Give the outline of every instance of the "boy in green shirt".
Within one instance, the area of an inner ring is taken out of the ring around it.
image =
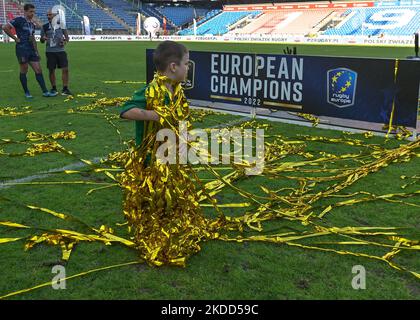
[[[186,79],[188,73],[189,57],[188,49],[181,44],[171,41],[165,41],[158,46],[154,53],[153,60],[158,72],[155,77],[152,83],[135,92],[131,100],[127,101],[123,106],[119,117],[136,121],[136,143],[139,147],[146,135],[154,126],[149,125],[150,121],[159,122],[161,118],[156,111],[150,98],[148,99],[148,91],[154,86],[160,86],[161,81],[168,91],[164,96],[163,101],[159,101],[160,107],[169,105],[171,98],[175,98],[175,91],[180,89],[180,83]],[[176,92],[182,95],[184,92]]]
[[[170,41],[165,41],[158,46],[153,57],[157,72],[150,84],[135,93],[132,99],[124,104],[120,117],[136,121],[136,147],[125,154],[124,172],[120,175],[120,184],[125,191],[124,196],[123,212],[128,222],[129,230],[133,232],[133,239],[142,259],[155,266],[166,264],[184,266],[187,257],[200,250],[200,242],[218,233],[209,230],[218,225],[207,220],[202,214],[199,202],[200,196],[192,179],[195,175],[190,166],[177,163],[169,164],[158,160],[158,150],[163,142],[157,138],[160,129],[171,129],[180,140],[179,126],[182,121],[189,126],[189,106],[181,84],[187,76],[190,55],[184,45]]]

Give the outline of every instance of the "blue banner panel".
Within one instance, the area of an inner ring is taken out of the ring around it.
[[[377,123],[388,123],[393,105],[395,109],[393,124],[411,127],[416,127],[417,120],[420,74],[420,62],[412,60],[376,59],[368,58],[327,57],[211,52],[193,52],[189,53],[191,62],[189,75],[185,85],[187,98],[197,100],[280,110],[301,112],[315,115]],[[148,49],[147,54],[147,82],[153,78],[153,50]]]

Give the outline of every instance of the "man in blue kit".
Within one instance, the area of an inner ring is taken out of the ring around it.
[[[35,13],[35,6],[31,4],[24,4],[24,17],[18,17],[3,26],[4,32],[16,42],[16,54],[20,67],[20,79],[26,98],[32,98],[27,85],[27,79],[28,65],[30,65],[34,71],[37,80],[43,92],[43,97],[48,97],[52,96],[46,87],[40,64],[40,56],[38,51],[34,34],[35,34],[35,24],[31,21]],[[11,33],[12,27],[16,28],[16,36]]]

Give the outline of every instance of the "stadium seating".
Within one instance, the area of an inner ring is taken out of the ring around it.
[[[104,30],[125,30],[125,27],[116,21],[100,7],[93,5],[89,0],[62,0],[61,3],[66,9],[66,20],[68,29],[81,29],[81,24],[82,16],[86,15],[89,17],[91,28],[94,29],[100,28]],[[36,7],[37,15],[44,23],[47,21],[46,14],[47,10],[57,4],[57,0],[33,0],[31,1]]]
[[[11,16],[15,17],[24,15],[23,14],[23,8],[19,5],[13,2],[5,2],[5,6],[3,8],[3,3],[1,0],[0,5],[0,26],[9,20]],[[6,21],[3,15],[4,11],[6,14]]]
[[[338,36],[343,35],[366,35],[370,36],[379,35],[392,35],[396,36],[411,35],[416,32],[420,32],[420,5],[418,6],[379,7],[360,9],[350,9],[345,12],[346,17],[338,27],[329,29],[324,32],[324,35],[334,35]]]
[[[217,35],[221,35],[225,34],[229,31],[229,27],[237,22],[242,19],[247,17],[251,18],[259,15],[262,11],[250,11],[232,12],[226,12],[217,13],[213,12],[213,13],[209,12],[209,14],[213,14],[213,16],[210,16],[203,21],[197,28],[197,35],[204,35],[208,34]],[[194,33],[193,29],[191,28],[178,33],[181,35],[193,35]]]
[[[57,1],[53,0],[34,0],[30,2],[35,5],[36,9],[36,16],[43,22],[41,23],[45,23],[48,21],[46,15],[48,10],[54,6],[57,5]],[[66,27],[69,29],[81,29],[81,21],[83,19],[74,13],[69,12],[69,10],[66,10]]]
[[[200,16],[204,16],[209,10],[205,8],[195,8],[192,6],[177,5],[179,6],[171,5],[164,5],[166,6],[157,7],[157,10],[171,21],[177,26],[181,26],[192,22],[194,18],[196,18]]]
[[[393,0],[389,0],[385,1],[381,1],[375,2],[375,6],[380,7],[388,7],[407,6],[420,6],[420,0],[397,0],[391,1]]]
[[[301,14],[293,13],[289,13],[290,17],[290,22],[286,17],[285,24],[281,26],[277,29],[279,33],[285,34],[300,35],[304,35],[308,33],[322,20],[328,15],[334,11],[330,9],[321,9],[319,10],[311,10],[301,11]],[[294,17],[293,14],[296,14]]]
[[[155,17],[160,21],[161,25],[162,27],[163,25],[163,19],[164,17],[160,11],[158,10],[157,9],[158,5],[146,3],[142,5],[142,7],[141,11],[144,15],[148,16]],[[166,26],[167,30],[172,30],[174,29],[174,25],[171,24],[173,23],[167,21],[167,25]]]
[[[312,32],[318,32],[322,26],[324,30],[331,20],[336,21],[338,16],[342,15],[342,22],[334,22],[333,26],[324,31],[324,35],[340,36],[355,35],[366,35],[370,36],[379,35],[408,36],[420,31],[420,0],[402,0],[400,1],[391,1],[377,2],[374,7],[348,9],[328,9],[279,10],[274,12],[246,11],[235,11],[209,12],[205,18],[198,23],[197,35],[210,34],[214,35],[233,34],[273,34],[306,35]],[[246,17],[250,18],[236,28],[228,28],[234,23]],[[193,35],[192,27],[179,32],[180,35]]]
[[[146,16],[154,16],[162,23],[166,17],[166,30],[177,30],[188,25],[186,29],[178,31],[178,35],[194,35],[194,30],[192,24],[194,18],[197,22],[197,35],[251,34],[275,34],[306,35],[313,32],[320,34],[334,36],[356,36],[360,35],[373,36],[379,35],[408,36],[420,31],[420,0],[400,0],[375,2],[373,7],[345,9],[322,9],[282,10],[266,12],[260,11],[225,11],[200,5],[175,3],[171,4],[159,2],[153,3],[138,3],[125,0],[31,0],[25,2],[33,3],[36,7],[37,16],[43,23],[47,21],[46,14],[47,10],[61,2],[66,9],[67,28],[80,31],[82,16],[87,15],[90,20],[91,28],[115,32],[127,32],[127,25],[133,28],[136,26],[136,18],[139,11]],[[9,0],[5,4],[6,12],[18,16],[23,14],[22,6]],[[4,16],[0,14],[0,24],[4,22]],[[3,12],[2,3],[0,1],[0,12]]]
[[[282,22],[285,18],[285,14],[280,14],[276,12],[270,12],[261,15],[253,21],[242,28],[231,31],[237,34],[270,34],[275,33],[275,27]]]
[[[178,5],[172,5],[166,4],[162,5],[150,4],[145,3],[139,8],[134,4],[121,0],[101,0],[112,12],[130,26],[135,28],[136,24],[136,16],[138,11],[147,16],[155,16],[163,25],[163,17],[167,18],[167,28],[168,30],[190,23],[196,18],[204,16],[209,10],[205,8],[196,8],[192,6]]]
[[[232,31],[232,33],[239,34],[281,34],[304,35],[309,33],[320,21],[333,12],[331,9],[323,9],[321,10],[314,10],[292,11],[285,10],[265,13],[261,15],[256,19],[244,27]]]
[[[117,0],[101,0],[114,14],[125,22],[129,26],[134,28],[136,25],[136,23],[138,8],[131,3],[125,2],[127,1]]]
[[[202,7],[195,8],[191,6],[158,5],[151,3],[145,3],[139,8],[134,4],[124,0],[100,0],[105,9],[95,5],[93,1],[85,0],[62,0],[61,3],[66,9],[67,29],[81,29],[81,24],[82,16],[85,15],[89,17],[92,29],[100,28],[104,30],[125,30],[125,26],[122,25],[106,12],[107,9],[123,21],[129,26],[134,28],[136,25],[136,20],[137,12],[140,12],[146,16],[154,16],[163,24],[163,18],[166,17],[167,21],[166,26],[167,30],[172,30],[176,27],[192,22],[194,18],[198,18],[206,15],[210,11]],[[31,2],[36,6],[37,14],[41,21],[47,22],[45,14],[48,9],[57,4],[57,0],[32,0]]]
[[[194,9],[193,7],[181,6],[177,7],[169,6],[164,6],[162,7],[158,7],[157,10],[169,20],[173,22],[176,26],[180,26],[185,24],[191,22],[195,16],[194,15]]]
[[[197,27],[201,25],[207,21],[211,19],[218,14],[222,13],[223,11],[218,9],[214,9],[210,11],[209,11],[202,17],[198,17],[197,20]],[[177,34],[181,35],[190,35],[194,34],[193,26],[190,27],[190,28],[182,30]]]

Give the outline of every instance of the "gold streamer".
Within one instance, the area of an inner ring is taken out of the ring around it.
[[[94,269],[74,275],[73,275],[60,280],[65,281],[79,277],[80,277],[93,273],[101,271],[113,269],[125,266],[138,264],[142,263],[138,261],[133,261],[131,262],[125,263],[108,266]],[[51,286],[58,283],[59,280],[55,280],[48,282],[29,288],[10,293],[6,295],[2,296],[0,296],[0,300],[4,299],[24,293],[32,291],[41,288],[49,286]]]
[[[311,122],[312,122],[312,126],[315,127],[319,125],[320,120],[319,118],[311,114],[301,113],[296,113],[294,114]]]
[[[27,106],[23,107],[0,107],[0,117],[2,116],[6,116],[15,117],[24,115],[32,113],[32,109],[30,106]]]
[[[40,233],[21,238],[5,237],[0,239],[0,244],[27,239],[24,247],[28,250],[41,243],[60,247],[63,261],[69,260],[73,247],[81,242],[100,242],[106,245],[117,243],[138,251],[140,259],[154,266],[169,265],[185,266],[188,257],[200,251],[202,242],[214,239],[233,242],[255,241],[294,246],[304,249],[316,250],[373,259],[384,262],[396,270],[407,272],[419,279],[418,273],[392,262],[405,251],[420,250],[419,241],[405,238],[398,234],[398,228],[388,227],[341,227],[318,225],[318,220],[327,218],[336,208],[372,201],[383,201],[418,207],[418,205],[404,200],[419,196],[420,191],[377,195],[364,191],[345,194],[339,193],[361,179],[392,164],[410,161],[414,157],[419,157],[420,139],[393,149],[385,149],[383,145],[371,144],[350,137],[334,138],[300,135],[292,140],[279,136],[265,136],[274,140],[266,142],[266,162],[264,172],[265,177],[289,179],[293,186],[276,190],[261,186],[264,196],[251,193],[236,186],[235,181],[251,178],[245,176],[244,168],[247,164],[234,164],[228,173],[218,173],[222,168],[207,166],[192,167],[188,165],[163,165],[154,160],[159,145],[155,140],[156,131],[164,127],[176,130],[178,121],[200,122],[213,112],[194,111],[192,116],[181,87],[177,83],[173,94],[165,87],[170,80],[156,74],[154,80],[146,90],[147,108],[155,110],[161,118],[160,123],[147,123],[145,137],[141,147],[111,154],[100,164],[110,166],[106,168],[96,167],[91,161],[79,159],[91,167],[90,172],[102,174],[113,182],[88,192],[119,185],[124,191],[123,211],[132,239],[128,240],[116,235],[112,229],[104,225],[98,228],[88,225],[72,216],[49,209],[31,205],[23,205],[29,209],[39,211],[67,221],[77,222],[89,228],[89,233],[63,229],[45,229],[32,227],[9,221],[0,222],[0,226],[36,230]],[[56,145],[57,151],[77,157],[50,139],[75,139],[75,135],[62,132],[48,135],[36,133],[27,133],[26,141],[48,141],[48,143],[33,144],[26,152],[34,155],[38,152],[46,152]],[[306,143],[311,141],[359,147],[362,152],[337,155],[324,152],[317,153],[305,151]],[[264,222],[280,218],[296,222],[306,230],[264,235]],[[329,245],[348,246],[372,246],[387,248],[388,252],[380,255],[370,255],[347,250],[337,250],[324,247]],[[82,112],[122,103],[127,98],[103,98],[71,112]],[[242,197],[243,201],[219,204],[214,197],[228,187]],[[260,128],[269,129],[269,125],[251,120],[231,128]],[[247,213],[232,217],[223,215],[222,208],[245,208]],[[320,241],[311,246],[301,242],[313,239],[335,236],[336,241]],[[197,173],[202,171],[215,177],[203,185]],[[204,217],[202,208],[213,207],[218,214],[214,217]],[[346,199],[321,206],[316,205],[321,199],[340,198]],[[245,232],[251,230],[260,232],[251,236],[242,233],[238,236],[228,235],[228,231]],[[87,181],[63,181],[50,184],[94,184]],[[48,283],[7,295],[2,298],[26,292],[52,283]],[[333,182],[319,192],[317,184]],[[83,171],[65,170],[64,174],[81,174]],[[302,160],[286,161],[287,156],[300,157]],[[166,95],[170,101],[168,107],[161,104]],[[335,167],[341,163],[350,163],[354,166]],[[118,127],[106,118],[119,135]],[[5,144],[14,143],[8,139],[0,139]],[[415,183],[408,183],[402,187],[406,188]],[[369,138],[372,133],[365,133],[365,138]],[[96,271],[92,269],[82,275]]]
[[[395,108],[395,100],[396,96],[394,95],[390,117],[388,126],[388,130],[385,137],[388,138],[389,135],[392,129],[393,120],[394,116]],[[399,66],[399,59],[396,59],[395,61],[394,74],[394,83],[396,83],[397,79],[398,72]]]

